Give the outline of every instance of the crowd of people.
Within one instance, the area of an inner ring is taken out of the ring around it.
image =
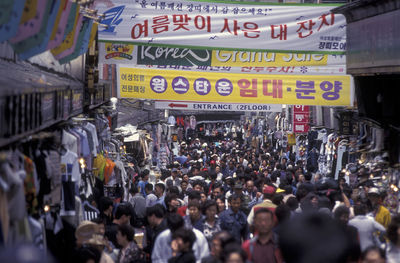
[[[199,138],[180,144],[179,150],[168,170],[164,171],[155,184],[149,182],[149,170],[143,169],[132,184],[129,202],[117,203],[107,197],[102,197],[98,203],[92,203],[100,209],[100,216],[92,221],[85,221],[76,229],[77,247],[77,262],[116,262],[120,263],[137,262],[171,263],[176,262],[224,262],[228,263],[261,262],[294,262],[298,263],[363,262],[367,263],[400,262],[400,218],[396,213],[392,213],[384,206],[386,197],[384,191],[377,188],[372,180],[358,184],[356,188],[351,188],[342,175],[337,180],[307,171],[307,164],[302,161],[296,161],[294,156],[284,151],[277,151],[266,145],[257,150],[246,144],[241,144],[231,139],[221,140],[217,142],[202,142]],[[142,238],[135,238],[135,231],[144,233]]]

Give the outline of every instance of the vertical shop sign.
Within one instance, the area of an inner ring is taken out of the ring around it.
[[[309,106],[301,105],[294,105],[293,110],[293,132],[296,133],[307,133],[309,129]]]
[[[351,112],[342,112],[340,115],[339,128],[340,134],[343,135],[353,135],[353,130],[352,119],[353,113]]]

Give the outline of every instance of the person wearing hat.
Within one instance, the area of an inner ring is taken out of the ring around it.
[[[261,208],[267,208],[274,212],[276,207],[277,207],[272,201],[276,191],[276,188],[272,186],[268,185],[266,185],[263,190],[263,202],[255,205],[252,208],[247,218],[247,221],[249,225],[252,225],[253,224],[254,216],[255,211]]]
[[[76,230],[75,233],[77,248],[78,248],[77,253],[79,254],[81,249],[88,246],[97,249],[101,254],[100,261],[98,262],[105,263],[111,263],[115,262],[112,259],[104,250],[107,244],[105,239],[104,239],[103,235],[99,234],[99,228],[97,224],[93,222],[87,221],[82,221]]]
[[[249,214],[249,210],[248,207],[251,200],[250,196],[244,194],[243,189],[243,184],[241,181],[237,181],[234,186],[234,190],[233,193],[241,197],[241,207],[240,209],[247,215]],[[229,195],[227,198],[229,199]]]
[[[179,172],[180,171],[176,168],[172,168],[171,172],[171,176],[167,177],[165,180],[166,183],[169,179],[170,181],[171,179],[173,187],[174,186],[178,186],[176,187],[180,188],[180,184],[182,180],[180,177]]]
[[[374,217],[376,222],[380,223],[382,225],[386,228],[388,227],[391,221],[391,216],[390,212],[387,208],[382,205],[384,199],[378,188],[374,187],[368,189],[368,198],[370,201],[372,205],[372,212],[371,212]]]

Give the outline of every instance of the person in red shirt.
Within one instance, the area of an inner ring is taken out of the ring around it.
[[[273,228],[275,224],[274,215],[272,211],[267,208],[260,208],[255,212],[254,217],[254,227],[257,234],[254,238],[248,240],[243,243],[242,247],[246,252],[248,256],[248,261],[251,262],[256,263],[260,262],[265,263],[283,263],[283,258],[280,251],[278,244],[278,239],[276,235],[273,231]]]

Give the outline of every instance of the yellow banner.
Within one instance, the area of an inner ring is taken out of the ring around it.
[[[137,98],[161,100],[192,101],[238,103],[277,104],[310,105],[339,106],[352,106],[353,98],[352,80],[350,75],[335,75],[331,76],[317,75],[262,75],[238,74],[203,72],[168,70],[160,70],[119,67],[119,98]]]
[[[254,67],[275,66],[321,66],[327,65],[328,59],[328,55],[314,54],[300,54],[284,53],[262,52],[238,51],[213,50],[212,55],[211,66],[220,66],[243,67],[250,66]]]

